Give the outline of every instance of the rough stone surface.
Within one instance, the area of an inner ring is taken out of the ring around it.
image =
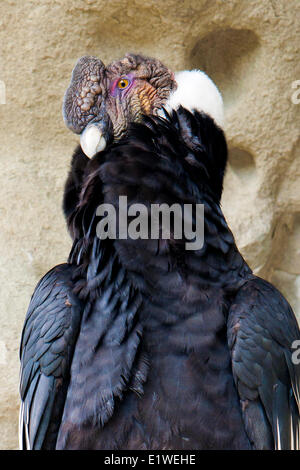
[[[300,98],[291,83],[300,79],[299,45],[300,23],[300,0],[183,0],[149,1],[135,0],[36,0],[32,1],[9,0],[0,3],[0,94],[6,87],[6,105],[0,98],[0,163],[1,167],[0,204],[1,223],[0,238],[1,279],[0,382],[0,449],[17,449],[18,406],[19,342],[25,313],[33,290],[40,277],[55,264],[66,261],[70,245],[61,210],[62,191],[72,151],[78,139],[65,129],[61,115],[62,96],[67,86],[74,63],[81,55],[90,54],[98,56],[105,62],[120,57],[127,51],[138,52],[158,57],[175,70],[197,67],[205,70],[216,82],[224,96],[227,121],[226,130],[230,151],[230,162],[226,176],[223,207],[240,249],[255,272],[274,282],[287,297],[300,317],[300,193],[299,118],[300,104],[292,104],[292,93]]]

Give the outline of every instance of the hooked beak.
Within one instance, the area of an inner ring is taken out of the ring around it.
[[[80,144],[83,151],[90,159],[97,153],[103,151],[106,147],[107,143],[105,138],[102,133],[97,124],[89,124],[82,133],[80,137]]]
[[[90,122],[82,132],[80,136],[80,144],[83,151],[89,158],[91,158],[98,153],[104,151],[107,145],[111,139],[111,128],[112,128],[110,120],[107,114],[102,111],[95,119]]]

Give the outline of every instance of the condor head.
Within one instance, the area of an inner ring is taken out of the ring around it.
[[[127,54],[123,59],[113,62],[107,67],[97,58],[89,56],[82,57],[77,63],[73,71],[70,84],[65,94],[63,106],[63,117],[68,128],[80,135],[81,146],[85,154],[91,158],[97,153],[105,149],[108,143],[119,140],[125,134],[130,123],[141,121],[143,115],[156,115],[166,103],[170,93],[176,89],[174,74],[158,60],[134,54]]]

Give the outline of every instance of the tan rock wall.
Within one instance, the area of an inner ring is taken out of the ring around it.
[[[98,55],[104,62],[120,57],[127,51],[140,52],[158,57],[175,70],[196,67],[205,69],[215,81],[224,95],[227,121],[226,130],[230,151],[230,162],[225,183],[223,208],[241,250],[254,270],[273,282],[286,295],[300,318],[300,183],[299,118],[300,104],[292,104],[292,94],[300,98],[291,84],[300,78],[299,47],[300,21],[300,0],[160,0],[111,0],[34,0],[30,1],[8,0],[0,4],[0,98],[2,104],[4,83],[6,90],[6,103],[0,105],[0,164],[1,168],[0,201],[1,228],[0,233],[0,326],[0,449],[12,449],[17,447],[19,344],[21,329],[30,297],[39,278],[52,266],[66,260],[70,246],[61,210],[62,191],[72,151],[78,139],[65,129],[61,116],[62,97],[76,59],[85,54]]]

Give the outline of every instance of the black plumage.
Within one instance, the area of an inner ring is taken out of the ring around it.
[[[300,366],[292,362],[292,342],[300,337],[299,329],[291,308],[279,292],[267,282],[255,276],[240,254],[220,208],[223,179],[227,158],[225,135],[209,116],[181,109],[164,118],[145,116],[142,123],[131,125],[126,136],[89,160],[78,148],[74,154],[64,196],[64,209],[73,244],[68,263],[54,268],[40,281],[33,295],[25,322],[21,346],[21,432],[24,448],[45,449],[287,449],[299,447],[299,392]],[[205,205],[205,241],[201,251],[185,251],[183,240],[100,240],[96,234],[96,209],[103,201],[118,206],[118,195],[126,195],[129,203],[201,203]]]

